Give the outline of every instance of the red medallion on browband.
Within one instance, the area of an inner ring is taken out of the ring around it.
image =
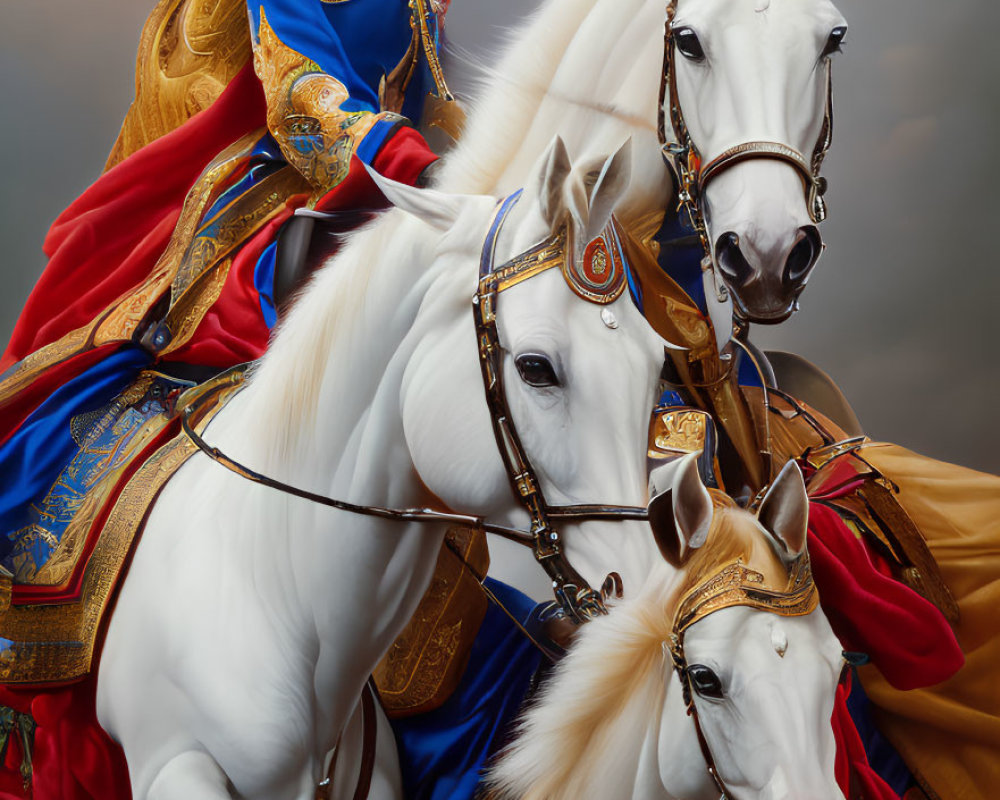
[[[588,301],[600,304],[607,304],[616,300],[622,293],[626,285],[625,261],[620,241],[616,229],[616,224],[613,220],[597,238],[590,242],[585,249],[582,258],[578,259],[570,254],[563,263],[563,272],[568,283],[575,293]]]

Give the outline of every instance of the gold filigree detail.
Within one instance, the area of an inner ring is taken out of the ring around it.
[[[803,555],[796,561],[789,573],[787,585],[780,587],[767,586],[764,574],[745,565],[741,559],[728,563],[685,595],[678,604],[673,629],[674,633],[679,635],[696,622],[721,609],[739,606],[754,608],[782,616],[805,616],[817,607],[819,599],[809,566],[808,555]]]
[[[440,706],[457,686],[467,661],[469,652],[487,608],[487,601],[475,577],[444,545],[439,555],[433,579],[410,622],[393,644],[373,673],[384,708],[391,719],[431,711]],[[451,528],[446,536],[479,574],[485,574],[488,567],[488,555],[483,532],[464,528]]]
[[[251,45],[246,6],[244,0],[161,0],[152,11],[142,31],[136,63],[136,95],[106,165],[107,170],[147,144],[177,128],[197,113],[211,106],[251,57]]]
[[[134,289],[117,299],[92,321],[22,359],[0,384],[0,407],[9,402],[43,373],[74,356],[91,348],[132,339],[139,325],[155,304],[171,286],[184,254],[206,209],[218,194],[225,181],[243,162],[263,131],[256,131],[243,137],[224,151],[208,165],[186,197],[183,209],[170,241],[149,277]]]
[[[654,416],[650,437],[649,458],[660,458],[701,452],[705,449],[708,427],[708,420],[705,412],[689,409],[669,409]]]
[[[324,194],[341,182],[348,173],[352,154],[362,139],[381,118],[390,118],[395,115],[345,111],[341,106],[349,97],[348,90],[342,82],[324,72],[316,63],[284,44],[270,27],[262,8],[258,40],[254,47],[254,66],[264,88],[267,105],[267,124],[288,163],[307,179],[317,194]]]
[[[198,448],[182,433],[171,439],[152,455],[127,483],[116,501],[85,568],[80,598],[77,602],[55,605],[12,605],[0,614],[0,637],[12,642],[0,650],[0,683],[38,683],[70,681],[84,676],[91,671],[94,647],[104,616],[128,555],[153,503],[166,482]],[[227,384],[226,390],[217,394],[217,403],[198,419],[197,427],[200,431],[240,386],[229,374],[219,380]]]

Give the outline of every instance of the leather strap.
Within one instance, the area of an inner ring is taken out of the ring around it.
[[[377,718],[375,700],[375,689],[373,680],[370,676],[362,691],[361,698],[362,730],[362,750],[359,775],[352,800],[366,800],[370,791],[373,776],[377,746]],[[337,763],[339,759],[341,739],[339,738],[325,779],[316,787],[315,800],[331,800]]]

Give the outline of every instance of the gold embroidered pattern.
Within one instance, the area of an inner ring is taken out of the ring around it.
[[[251,57],[251,45],[246,6],[243,0],[160,0],[148,18],[141,35],[136,64],[136,95],[106,165],[107,170],[147,144],[177,128],[195,114],[211,105]]]
[[[93,321],[67,334],[60,339],[30,354],[20,361],[0,384],[0,408],[47,370],[88,349],[131,339],[140,323],[171,285],[183,256],[206,209],[224,187],[225,181],[243,162],[263,131],[255,131],[242,138],[225,150],[207,167],[187,195],[181,215],[167,247],[158,260],[153,272],[141,285],[113,303]]]
[[[782,616],[801,616],[809,614],[817,607],[819,600],[809,565],[808,555],[802,555],[793,565],[789,573],[787,586],[781,587],[768,586],[762,573],[748,567],[739,559],[723,566],[714,574],[683,597],[677,607],[673,629],[675,634],[680,635],[689,627],[714,612],[728,607],[743,606],[759,609]]]
[[[429,587],[408,626],[393,644],[373,673],[384,708],[391,719],[431,711],[440,706],[456,687],[467,662],[469,651],[487,609],[487,601],[475,578],[454,555],[443,546]],[[479,574],[485,574],[488,567],[488,555],[484,534],[480,531],[456,527],[449,530],[447,536]]]
[[[75,602],[56,605],[11,605],[6,611],[0,610],[0,637],[8,641],[0,643],[0,683],[38,683],[71,681],[90,673],[95,642],[107,608],[126,559],[154,501],[171,476],[198,448],[181,432],[155,452],[127,483],[114,505],[84,572],[80,599]],[[241,385],[228,374],[222,378],[228,385],[225,391],[218,393],[215,405],[199,418],[197,427],[200,431]]]
[[[378,121],[395,117],[391,113],[349,112],[340,107],[349,97],[347,87],[339,80],[323,72],[319,65],[284,44],[273,31],[262,8],[258,40],[254,48],[254,66],[264,88],[267,105],[267,125],[289,163],[308,180],[318,196],[324,194],[341,182],[348,175],[351,157],[357,145]]]

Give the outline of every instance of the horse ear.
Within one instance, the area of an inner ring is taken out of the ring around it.
[[[617,204],[624,195],[631,181],[632,161],[632,140],[630,136],[613,155],[607,159],[590,194],[588,218],[586,229],[586,243],[596,239],[608,224]]]
[[[713,516],[713,506],[711,497],[701,480],[698,468],[698,453],[693,453],[654,469],[650,477],[650,500],[648,506],[649,520],[654,538],[665,560],[676,568],[680,568],[689,558],[692,550],[702,546],[707,539]]]
[[[809,502],[802,473],[798,465],[794,460],[790,460],[781,471],[766,494],[757,512],[757,520],[772,538],[772,546],[784,563],[789,564],[798,558],[806,549]]]
[[[563,201],[563,189],[572,167],[566,146],[561,136],[556,135],[541,159],[541,169],[537,172],[539,179],[537,195],[540,199],[540,205],[542,216],[549,228],[553,231],[565,214],[565,205]]]
[[[395,181],[380,174],[369,165],[364,165],[373,181],[385,197],[393,206],[411,214],[438,231],[445,232],[453,227],[465,206],[467,196],[450,194],[427,188],[419,188]]]

